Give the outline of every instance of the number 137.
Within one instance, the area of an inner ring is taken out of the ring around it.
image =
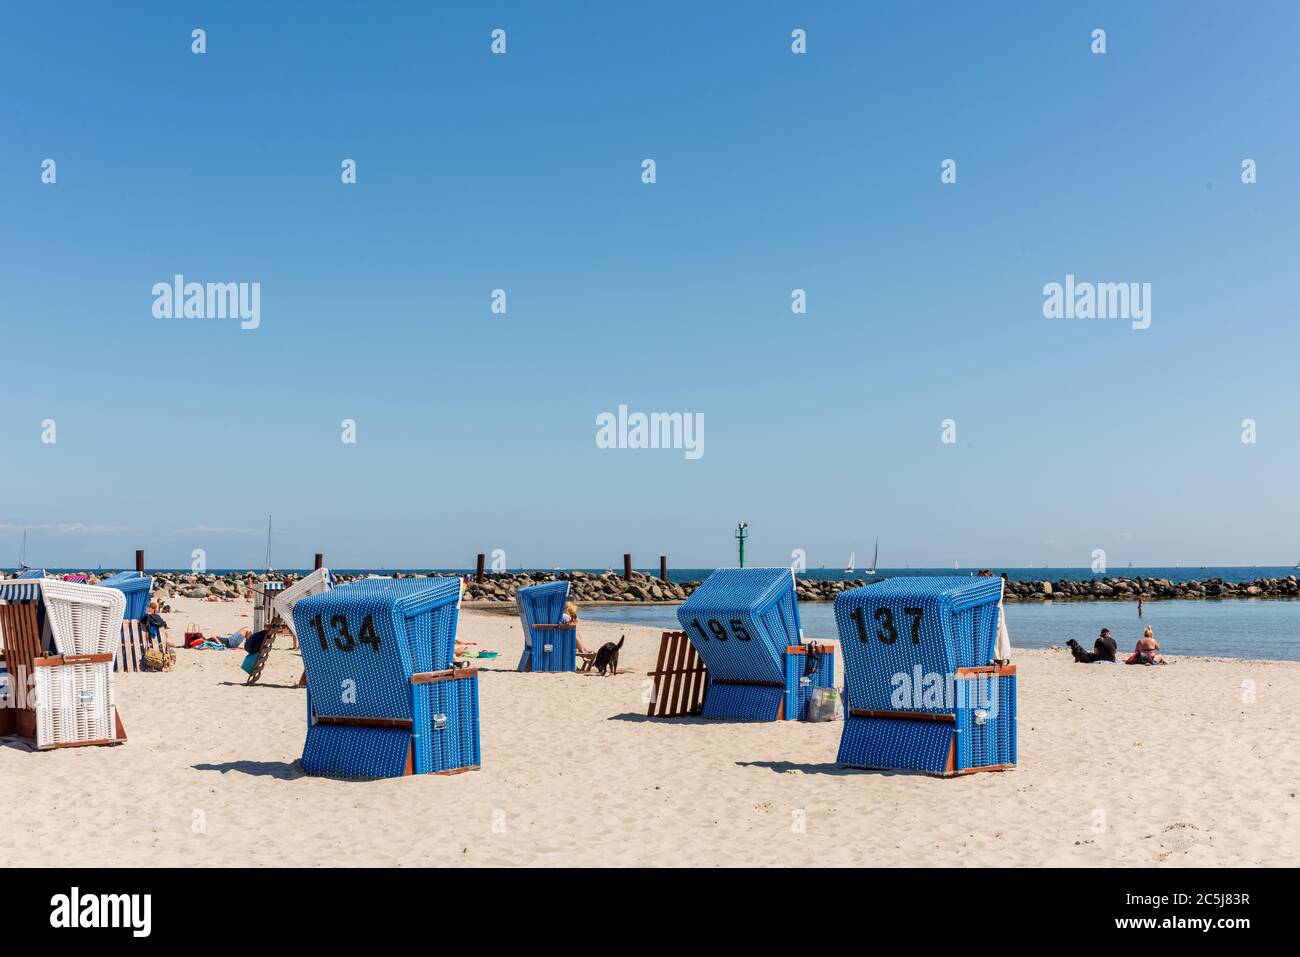
[[[875,630],[875,636],[882,644],[891,645],[899,638],[896,628],[892,609],[881,606],[874,611],[873,618],[878,626]],[[924,608],[903,608],[904,614],[911,620],[910,636],[912,644],[919,645]],[[865,617],[865,608],[859,607],[850,612],[849,617],[856,625],[860,642],[867,643],[869,638]]]

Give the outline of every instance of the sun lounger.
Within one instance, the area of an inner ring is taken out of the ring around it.
[[[846,672],[846,718],[837,759],[845,766],[922,771],[941,776],[1010,768],[1016,764],[1016,676],[1014,666],[993,664],[1003,583],[999,577],[910,577],[893,579],[843,592],[835,598],[834,611]]]
[[[37,581],[41,602],[6,600],[0,607],[0,630],[4,636],[6,666],[19,696],[18,733],[36,738],[36,749],[119,743],[126,739],[114,702],[113,662],[122,627],[125,597],[120,591],[45,578]],[[44,611],[44,624],[39,623],[38,609]]]
[[[524,641],[524,650],[516,670],[540,672],[573,672],[576,665],[576,623],[561,622],[569,593],[569,584],[566,580],[517,589],[516,595]]]
[[[307,675],[308,729],[301,765],[308,774],[374,778],[427,773],[450,774],[480,766],[477,670],[452,667],[461,588],[457,577],[408,579],[368,579],[298,600],[293,613]]]

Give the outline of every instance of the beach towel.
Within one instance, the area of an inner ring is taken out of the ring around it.
[[[1010,661],[1012,652],[1008,630],[1006,624],[1004,608],[1001,600],[999,600],[998,609],[998,627],[994,653],[994,660],[1005,662]]]

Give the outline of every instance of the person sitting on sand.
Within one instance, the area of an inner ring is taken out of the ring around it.
[[[1105,662],[1114,663],[1116,659],[1117,644],[1111,635],[1110,628],[1102,628],[1099,637],[1095,640],[1092,652],[1085,651],[1073,638],[1067,643],[1077,663],[1086,663]]]
[[[588,650],[582,643],[577,627],[578,615],[578,608],[575,602],[566,602],[560,624],[574,624],[575,647],[578,657],[582,658],[583,664],[581,671],[589,671],[594,663],[596,653]]]
[[[1126,664],[1136,664],[1147,665],[1158,664],[1163,665],[1167,662],[1157,656],[1161,649],[1153,634],[1152,626],[1147,626],[1141,639],[1137,642],[1134,653],[1126,660]]]

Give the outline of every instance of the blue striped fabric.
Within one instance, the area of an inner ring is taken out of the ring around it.
[[[0,582],[0,600],[11,602],[32,602],[41,600],[40,584],[35,580],[19,580],[11,579]]]

